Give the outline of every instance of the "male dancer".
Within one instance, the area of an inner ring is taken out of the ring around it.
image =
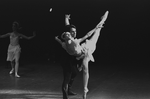
[[[14,21],[12,25],[12,30],[14,31],[3,35],[0,35],[0,38],[8,37],[9,35],[10,39],[10,43],[8,48],[7,61],[10,61],[11,62],[11,66],[12,68],[10,72],[11,75],[14,71],[15,73],[15,77],[21,77],[18,75],[19,61],[21,49],[19,43],[19,39],[23,38],[27,39],[31,39],[35,36],[35,32],[34,31],[33,36],[29,37],[26,36],[22,34],[18,33],[18,31],[20,27],[19,28],[19,23],[16,21]]]
[[[76,61],[77,62],[74,56],[69,55],[64,49],[62,54],[61,52],[62,59],[61,57],[61,63],[63,71],[63,75],[64,77],[62,87],[63,99],[68,99],[68,95],[75,95],[77,94],[72,91],[71,90],[72,85],[76,76],[77,76],[77,70],[76,65],[77,65]],[[75,26],[74,25],[70,25],[69,21],[70,17],[70,15],[65,15],[65,21],[66,29],[70,29],[70,30],[69,32],[73,35],[71,36],[75,38],[76,36],[76,31],[73,30],[75,30]]]

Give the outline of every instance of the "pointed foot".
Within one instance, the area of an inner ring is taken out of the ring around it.
[[[9,74],[13,74],[14,70],[13,68],[9,73]]]

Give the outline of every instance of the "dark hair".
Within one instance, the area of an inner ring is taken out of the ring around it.
[[[66,25],[65,31],[67,32],[71,32],[70,31],[71,28],[75,28],[76,30],[76,26],[71,24],[72,25]]]
[[[20,29],[19,28],[19,22],[15,21],[14,21],[12,25],[13,25],[16,30]]]
[[[23,28],[21,27],[20,26],[20,22],[18,21],[14,21],[12,24],[13,31],[14,30],[19,31]]]
[[[76,28],[76,26],[74,25],[70,25],[70,28]]]
[[[12,23],[19,27],[19,22],[17,21],[15,21]]]

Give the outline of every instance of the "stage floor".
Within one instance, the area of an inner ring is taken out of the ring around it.
[[[63,78],[62,71],[62,69],[60,65],[55,63],[39,63],[33,62],[31,63],[21,63],[20,65],[19,72],[20,78],[15,78],[14,75],[9,75],[9,73],[10,69],[11,69],[9,64],[1,64],[0,67],[0,99],[62,99],[61,86]],[[89,92],[87,96],[87,99],[150,99],[150,73],[139,69],[137,71],[133,69],[130,70],[126,69],[125,70],[121,69],[114,69],[118,66],[110,65],[110,66],[102,64],[100,65],[94,63],[90,63],[90,72],[89,87]],[[79,72],[73,84],[72,89],[72,90],[78,94],[79,95],[73,96],[69,96],[69,99],[82,99],[83,88],[82,73],[83,72]]]

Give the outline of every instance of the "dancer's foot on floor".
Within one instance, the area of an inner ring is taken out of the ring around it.
[[[72,91],[68,91],[68,95],[76,95],[78,94]]]
[[[14,72],[14,69],[13,69],[8,73],[11,74]]]
[[[19,78],[20,76],[17,74],[15,74],[15,77]]]
[[[84,93],[83,95],[83,99],[86,99],[87,95],[87,93]]]

